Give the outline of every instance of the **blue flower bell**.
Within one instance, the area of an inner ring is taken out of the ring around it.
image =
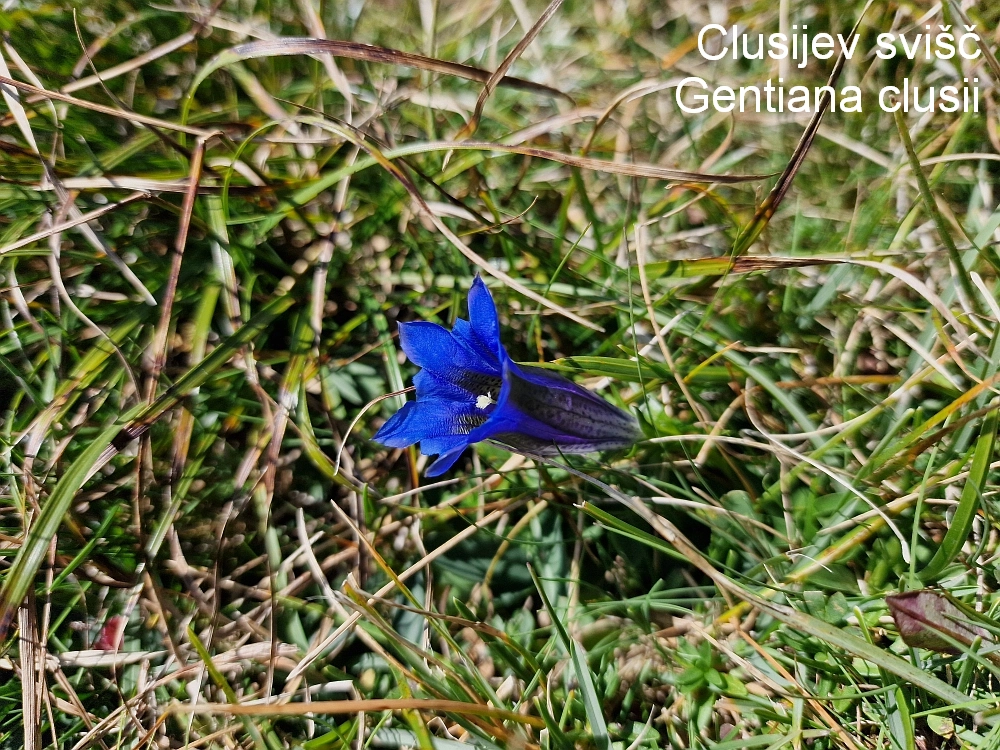
[[[636,418],[558,374],[513,363],[500,341],[499,322],[493,298],[478,274],[468,294],[469,321],[457,319],[451,332],[436,324],[425,321],[399,324],[400,343],[409,360],[423,369],[414,378],[416,401],[406,403],[376,434],[373,439],[389,447],[402,448],[419,442],[422,454],[439,456],[425,472],[428,477],[439,476],[452,467],[467,446],[485,439],[513,451],[545,456],[566,453],[584,453],[628,447],[642,435]]]

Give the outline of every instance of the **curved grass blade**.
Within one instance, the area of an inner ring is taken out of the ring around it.
[[[736,175],[705,173],[674,169],[653,164],[621,162],[585,157],[532,147],[479,141],[428,141],[407,144],[383,151],[379,155],[385,160],[393,160],[435,151],[472,151],[478,159],[486,158],[486,152],[513,154],[552,161],[576,168],[636,177],[694,183],[734,184],[767,179],[773,175],[761,174]],[[273,211],[255,221],[253,231],[247,242],[252,244],[262,241],[273,228],[277,226],[287,213],[311,201],[345,178],[381,162],[377,157],[361,156],[352,163],[340,166],[311,181],[278,204]],[[683,262],[681,266],[668,265],[662,274],[683,277],[709,275],[723,275],[732,263],[727,259],[705,259]],[[776,267],[796,266],[794,260],[785,258],[778,261]],[[818,265],[825,261],[811,260],[807,265]],[[303,123],[312,122],[311,118],[300,118]],[[751,270],[764,270],[758,266]],[[326,124],[321,119],[316,124]]]
[[[463,140],[476,132],[486,102],[497,86],[506,76],[507,71],[536,37],[541,29],[561,6],[563,0],[552,0],[543,13],[490,76],[478,98],[472,115],[468,122],[458,134],[455,140]]]
[[[194,79],[185,100],[184,113],[186,115],[194,93],[203,81],[214,72],[228,65],[245,60],[266,57],[325,54],[368,62],[393,64],[477,81],[485,84],[491,79],[491,72],[474,67],[384,47],[355,42],[302,37],[287,37],[274,40],[252,42],[235,46],[218,54],[206,64]],[[517,89],[560,97],[572,101],[569,97],[556,89],[519,78],[505,76],[499,81],[499,85]]]
[[[981,496],[985,490],[987,476],[994,449],[1000,411],[994,409],[984,420],[982,430],[976,444],[971,468],[960,498],[959,504],[946,535],[931,560],[919,575],[922,581],[927,582],[935,580],[959,554],[969,535],[978,509]]]
[[[851,31],[836,62],[827,82],[827,88],[823,94],[816,111],[802,135],[785,169],[767,197],[757,209],[749,225],[741,231],[734,246],[733,255],[738,256],[746,252],[766,227],[778,208],[802,164],[819,130],[823,118],[831,102],[831,90],[836,86],[847,60],[845,49],[849,49],[863,19],[873,0],[868,1]]]
[[[545,592],[544,588],[533,567],[529,564],[529,572],[563,644],[571,656],[583,699],[584,706],[596,746],[601,750],[611,750],[611,744],[606,723],[585,652],[581,644],[570,636]]]
[[[504,153],[547,160],[590,171],[669,181],[700,183],[731,184],[763,180],[774,175],[764,174],[739,175],[682,170],[643,162],[620,162],[581,156],[535,147],[475,140],[457,141],[421,141],[391,148],[372,155],[376,161],[391,160],[438,151],[464,151]],[[810,258],[783,258],[779,259],[747,259],[740,272],[841,262],[836,259]],[[731,260],[711,258],[685,262],[679,267],[697,269],[677,276],[703,275],[713,272],[720,264],[727,268]],[[323,178],[325,183],[336,182],[332,174],[340,178],[372,165],[373,161],[360,159],[352,165]],[[329,121],[310,117],[301,119],[305,123],[313,123],[339,133],[343,133],[329,126]],[[359,136],[344,136],[356,144]],[[316,191],[315,186],[308,186],[305,190]],[[368,145],[361,146],[371,153]],[[703,271],[698,264],[707,266]],[[668,268],[675,267],[666,262]]]
[[[688,278],[711,275],[737,275],[769,270],[838,264],[842,259],[830,258],[800,258],[753,256],[732,258],[727,257],[661,261],[646,264],[645,269],[649,279],[654,280],[662,277],[675,278]]]
[[[700,183],[734,184],[765,179],[773,175],[761,174],[735,175],[688,171],[641,162],[615,162],[610,160],[579,156],[535,147],[497,143],[486,141],[463,141],[459,142],[429,141],[383,151],[385,158],[395,158],[413,153],[446,150],[464,150],[507,153],[543,159],[590,171],[620,174],[628,176],[673,181]]]
[[[436,712],[483,716],[502,721],[508,721],[541,729],[546,727],[544,721],[536,717],[480,704],[440,699],[401,698],[397,699],[371,699],[327,700],[306,702],[254,704],[171,704],[170,711],[176,714],[184,714],[287,717],[294,716],[355,714],[361,711],[367,712],[415,710],[428,713]]]

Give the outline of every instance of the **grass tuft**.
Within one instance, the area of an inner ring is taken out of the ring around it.
[[[6,4],[0,23],[0,747],[87,749],[612,748],[932,750],[996,745],[1000,673],[1000,462],[996,457],[1000,355],[995,34],[1000,13],[988,2],[921,9],[912,4],[687,0],[327,2],[160,4],[99,0],[84,6],[61,1]],[[428,458],[369,440],[406,398],[415,369],[398,347],[399,322],[466,318],[465,293],[480,272],[499,305],[503,340],[514,359],[559,371],[640,417],[646,438],[629,451],[549,460],[478,444],[439,482],[423,478]],[[782,73],[774,61],[706,61],[695,51],[698,31],[711,22],[766,34],[792,23],[857,37],[864,51],[886,30],[916,32],[926,24],[978,24],[983,56],[946,63],[857,56],[784,72],[797,84],[861,86],[863,112],[684,114],[674,101],[678,80],[694,74],[738,89]],[[889,113],[878,108],[878,91],[905,78],[922,87],[978,77],[982,113]]]

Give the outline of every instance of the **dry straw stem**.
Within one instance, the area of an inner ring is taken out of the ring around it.
[[[287,37],[274,40],[257,41],[235,46],[220,53],[207,63],[192,83],[188,101],[202,81],[218,69],[242,60],[278,56],[328,54],[362,61],[400,65],[487,83],[491,77],[490,72],[471,66],[437,59],[389,48],[354,42],[303,37]],[[573,100],[556,89],[518,78],[504,76],[497,85]]]
[[[117,77],[138,69],[147,64],[180,49],[197,38],[197,30],[185,32],[174,38],[118,65],[108,68],[84,78],[80,78],[61,87],[60,92],[67,94],[87,88],[97,84],[109,81]],[[92,56],[89,50],[80,62],[87,62]]]
[[[146,401],[151,403],[155,395],[156,385],[168,355],[168,336],[172,323],[172,314],[182,262],[202,170],[204,154],[207,140],[216,134],[205,137],[199,137],[193,150],[190,166],[188,185],[181,208],[181,217],[174,245],[174,251],[171,257],[171,265],[161,306],[161,316],[155,332],[146,387]]]
[[[22,717],[24,730],[24,750],[41,750],[42,701],[46,690],[44,675],[45,649],[39,641],[39,632],[36,614],[35,596],[29,595],[25,600],[19,610],[19,640],[22,698]]]
[[[734,248],[734,255],[740,255],[747,251],[768,224],[784,198],[803,162],[818,132],[825,114],[830,105],[832,97],[831,92],[836,85],[847,61],[846,49],[850,48],[852,40],[856,34],[864,17],[874,0],[868,0],[858,19],[847,38],[840,54],[829,77],[818,107],[801,137],[785,169],[767,197],[757,209],[751,222],[741,233]]]
[[[5,86],[15,88],[30,93],[36,94],[41,98],[64,102],[76,106],[127,120],[131,122],[143,124],[196,136],[207,137],[212,131],[205,130],[131,112],[126,112],[106,105],[102,105],[21,82],[0,74],[0,91]]]
[[[540,718],[477,704],[458,701],[431,699],[372,699],[364,700],[317,701],[297,703],[275,704],[171,704],[170,711],[176,714],[199,714],[270,717],[349,714],[361,712],[398,711],[414,710],[432,713],[439,712],[489,717],[505,721],[510,721],[540,729],[545,729],[545,722]]]
[[[472,115],[467,123],[456,136],[455,140],[463,140],[473,135],[478,128],[485,103],[502,80],[509,69],[536,37],[543,27],[556,12],[562,4],[563,0],[552,0],[543,13],[490,76],[478,98]]]

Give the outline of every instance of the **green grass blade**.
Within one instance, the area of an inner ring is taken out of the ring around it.
[[[559,617],[558,613],[549,601],[541,581],[529,564],[529,570],[535,585],[564,646],[571,656],[583,699],[584,706],[595,744],[601,750],[612,750],[607,726],[584,649],[576,640],[571,637]]]
[[[147,407],[143,404],[134,407],[125,414],[123,419],[106,426],[74,462],[60,480],[52,494],[33,523],[19,552],[0,589],[0,640],[4,639],[18,608],[34,582],[35,576],[48,553],[50,544],[77,493],[111,441],[119,432],[122,425],[139,415]]]
[[[971,468],[949,529],[932,559],[920,573],[921,581],[928,582],[935,580],[958,555],[967,540],[980,504],[980,499],[985,489],[985,484],[994,449],[1000,411],[995,409],[984,419],[982,431],[976,444]]]

